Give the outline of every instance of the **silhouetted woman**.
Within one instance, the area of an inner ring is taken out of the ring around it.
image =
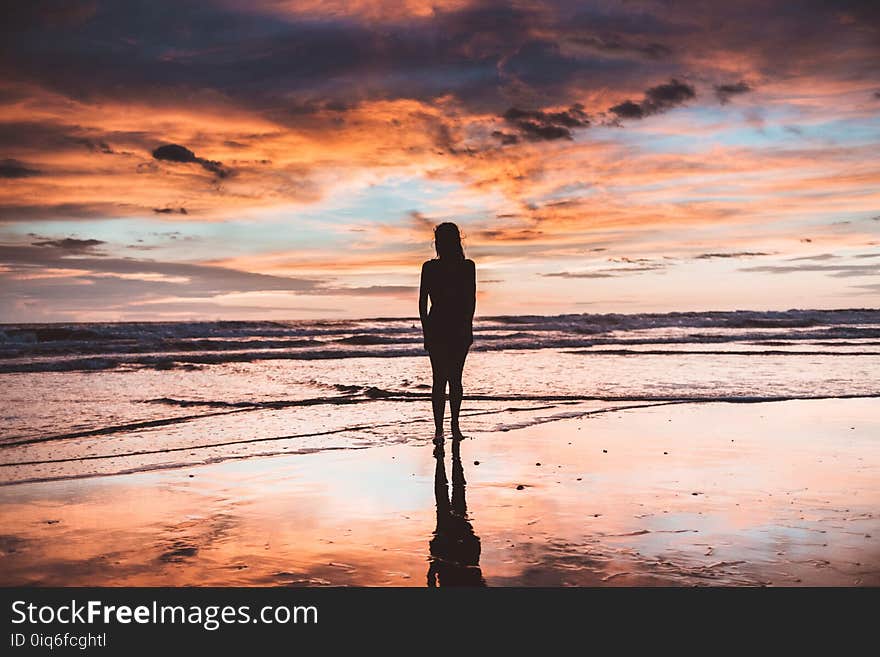
[[[437,257],[422,264],[419,309],[424,337],[424,345],[429,354],[433,371],[432,402],[435,427],[435,442],[442,442],[446,387],[448,383],[451,415],[451,428],[454,439],[461,439],[459,416],[463,393],[462,374],[466,357],[473,340],[472,322],[475,309],[476,280],[474,261],[465,258],[458,226],[445,221],[434,229],[434,240]],[[432,304],[428,311],[428,299]]]

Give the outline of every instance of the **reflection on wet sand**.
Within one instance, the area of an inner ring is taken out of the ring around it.
[[[479,564],[481,549],[481,543],[468,517],[465,489],[466,485],[460,452],[461,440],[454,440],[452,444],[452,494],[450,499],[445,468],[445,456],[442,444],[434,452],[436,463],[434,483],[437,522],[433,537],[430,542],[429,570],[427,576],[428,587],[447,586],[486,586]]]
[[[511,430],[473,432],[474,439],[449,447],[441,458],[434,458],[427,438],[380,447],[248,459],[120,476],[0,486],[0,585],[77,586],[426,586],[473,585],[506,586],[880,585],[880,484],[880,423],[875,400],[850,399],[748,404],[677,404],[574,417]],[[466,486],[463,459],[468,461]]]

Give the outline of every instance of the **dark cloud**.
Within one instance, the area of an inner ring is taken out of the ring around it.
[[[506,122],[518,130],[522,138],[532,141],[547,141],[572,138],[572,129],[591,125],[582,105],[576,103],[567,110],[551,112],[540,110],[527,110],[514,107],[508,109],[503,116]],[[493,135],[501,139],[503,143],[511,143],[510,135],[497,131]]]
[[[221,162],[209,160],[196,156],[194,152],[183,146],[176,144],[166,144],[156,148],[152,152],[153,159],[164,161],[180,163],[194,163],[199,165],[219,178],[225,178],[229,176],[232,171],[224,166]]]
[[[608,258],[608,262],[619,262],[632,264],[636,264],[651,263],[652,261],[647,258],[634,258],[623,256],[624,257],[612,258]]]
[[[618,119],[641,119],[648,116],[666,111],[682,104],[696,97],[696,93],[694,87],[686,83],[673,78],[670,82],[652,87],[647,90],[642,101],[638,102],[627,100],[610,108],[610,112],[614,114]]]
[[[661,111],[681,104],[688,100],[695,98],[696,95],[693,87],[688,84],[672,78],[669,83],[658,85],[647,90],[645,94],[645,103],[659,111]]]
[[[807,256],[802,256],[793,258],[789,258],[788,261],[792,262],[805,261],[825,261],[839,258],[839,256],[829,253],[824,253],[822,254],[813,255]]]
[[[187,215],[189,214],[186,208],[182,207],[166,207],[164,208],[153,208],[153,212],[157,214],[174,214]]]
[[[26,166],[18,160],[11,159],[0,160],[0,178],[15,179],[32,177],[40,175],[40,171]]]
[[[628,267],[604,270],[615,275],[633,273],[638,273],[661,270],[665,268],[664,266],[660,265],[646,265],[648,266]]]
[[[46,240],[41,240],[32,242],[32,246],[43,247],[49,247],[65,251],[77,253],[92,251],[96,247],[106,243],[103,240],[93,239],[62,238],[64,239]]]
[[[50,39],[38,24],[14,33],[14,43],[0,55],[0,69],[15,73],[15,77],[81,100],[118,99],[166,106],[185,101],[191,108],[216,107],[218,101],[258,111],[279,124],[306,124],[322,113],[343,114],[367,100],[410,98],[429,102],[439,97],[450,97],[471,109],[499,114],[509,104],[568,105],[574,85],[610,86],[619,78],[644,82],[640,64],[666,56],[670,49],[654,39],[681,30],[668,27],[676,22],[646,14],[634,21],[625,9],[586,8],[555,1],[530,8],[522,3],[481,0],[451,9],[436,7],[430,14],[366,19],[356,11],[287,13],[273,0],[261,0],[243,5],[230,2],[121,0],[98,4],[92,17],[74,30],[53,32]]]
[[[526,139],[534,141],[550,141],[560,139],[572,139],[571,131],[563,126],[540,124],[529,122],[520,122],[519,128]]]
[[[875,99],[880,99],[880,91],[875,91],[873,95]]]
[[[773,255],[765,252],[750,252],[744,251],[742,252],[727,252],[705,253],[695,256],[695,259],[714,259],[737,258],[742,258],[764,256]]]
[[[640,103],[636,103],[630,100],[626,100],[619,104],[611,107],[609,111],[616,115],[619,119],[640,119],[645,117],[646,115],[645,111]]]
[[[507,133],[502,131],[496,130],[491,133],[493,137],[499,140],[502,145],[510,145],[518,143],[520,141],[518,136],[514,134]]]
[[[155,159],[174,162],[189,163],[198,163],[199,161],[194,152],[182,146],[175,144],[168,144],[158,147],[152,151],[152,155]]]
[[[541,274],[541,276],[546,277],[568,278],[579,279],[585,278],[590,279],[610,278],[614,276],[609,273],[600,271],[584,272],[564,272],[554,272]]]
[[[852,286],[853,288],[866,290],[869,293],[880,293],[880,283],[875,283],[871,284],[868,284]]]
[[[86,138],[79,138],[75,140],[92,152],[99,152],[105,154],[114,154],[115,152],[109,144],[105,141],[100,140],[98,141]]]
[[[111,217],[136,216],[150,211],[142,207],[121,203],[104,202],[102,203],[67,203],[42,205],[38,204],[0,204],[0,223],[21,222],[44,219],[57,220],[75,220]]]
[[[589,125],[589,119],[583,111],[583,105],[576,105],[565,111],[555,112],[548,112],[536,110],[524,110],[516,108],[511,108],[505,113],[504,118],[509,121],[513,122],[526,121],[532,121],[538,123],[546,123],[563,126],[569,128],[581,127]]]
[[[654,263],[622,267],[595,269],[597,270],[578,272],[570,272],[566,271],[541,274],[541,276],[546,277],[571,278],[571,279],[588,278],[588,279],[609,278],[649,272],[662,272],[667,266],[661,263]],[[632,260],[624,258],[613,261],[622,262],[641,262],[650,263],[651,261],[644,259]]]
[[[79,101],[120,100],[168,105],[179,103],[216,108],[219,101],[259,112],[274,122],[305,124],[323,111],[344,114],[364,100],[409,98],[430,102],[442,96],[452,98],[474,111],[498,114],[507,106],[563,106],[575,101],[584,89],[645,88],[654,80],[684,75],[689,61],[711,62],[718,53],[742,52],[754,67],[770,76],[831,70],[861,76],[877,73],[876,11],[857,3],[808,2],[804,7],[782,2],[706,4],[697,2],[581,3],[564,0],[528,4],[480,0],[450,9],[439,6],[424,15],[388,15],[366,19],[356,11],[287,13],[276,0],[257,0],[251,3],[143,0],[57,3],[57,10],[21,8],[54,4],[44,1],[18,4],[4,15],[8,28],[0,58],[0,72],[12,81],[41,87]],[[661,87],[646,105],[635,99],[619,107],[618,118],[637,118],[687,101],[673,90],[671,97]],[[60,15],[75,20],[75,29],[58,29]]]
[[[760,273],[779,274],[784,274],[806,272],[824,272],[835,278],[874,276],[880,275],[880,265],[847,265],[843,264],[837,265],[803,264],[798,265],[773,265],[742,268],[739,271]]]
[[[78,29],[54,32],[49,39],[42,26],[34,24],[15,33],[15,44],[3,50],[0,67],[21,79],[38,80],[41,85],[73,97],[88,100],[106,98],[135,99],[162,105],[180,102],[183,93],[190,106],[215,105],[217,98],[266,113],[280,123],[299,123],[324,110],[343,111],[368,98],[409,98],[428,99],[451,93],[460,97],[498,94],[498,60],[526,38],[528,12],[502,6],[447,12],[438,10],[430,20],[396,21],[386,25],[331,15],[322,18],[302,16],[294,18],[261,1],[237,8],[234,3],[187,0],[171,3],[149,0],[122,0],[99,4],[93,16]],[[480,53],[471,46],[478,40]]]
[[[753,90],[751,86],[743,80],[735,83],[716,85],[714,88],[716,96],[722,104],[727,104],[732,96],[739,95],[751,92]]]

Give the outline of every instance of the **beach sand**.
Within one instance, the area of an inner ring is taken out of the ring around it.
[[[308,585],[424,586],[428,583],[483,582],[489,586],[626,585],[880,585],[880,419],[876,399],[832,399],[758,403],[683,403],[652,405],[476,434],[460,443],[461,471],[453,467],[453,443],[446,441],[441,477],[424,424],[412,428],[420,434],[406,443],[239,460],[143,473],[10,485],[0,488],[0,585],[236,585],[253,586]],[[590,410],[584,402],[571,411]],[[464,494],[468,517],[461,515]]]

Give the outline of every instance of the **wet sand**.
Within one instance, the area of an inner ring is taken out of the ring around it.
[[[420,586],[452,583],[541,586],[574,585],[880,585],[880,416],[875,399],[833,399],[758,403],[688,403],[649,406],[473,435],[460,444],[458,461],[448,440],[439,469],[428,438],[386,446],[236,460],[214,464],[125,475],[10,485],[0,488],[0,585],[353,585]]]

